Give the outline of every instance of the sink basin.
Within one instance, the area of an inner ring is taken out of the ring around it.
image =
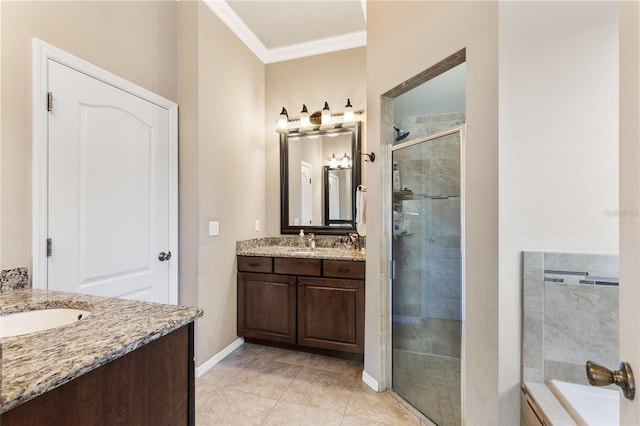
[[[91,311],[74,308],[55,308],[53,309],[43,309],[26,311],[6,314],[0,316],[0,338],[16,336],[55,328],[75,322],[85,318],[91,314]]]

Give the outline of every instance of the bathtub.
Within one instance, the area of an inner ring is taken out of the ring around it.
[[[548,386],[579,426],[619,426],[619,402],[620,392],[614,389],[602,388],[564,382],[556,380],[551,380],[548,384]]]

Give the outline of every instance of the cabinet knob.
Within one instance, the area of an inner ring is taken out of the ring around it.
[[[346,273],[350,272],[350,268],[340,267],[339,266],[338,271],[342,273]]]
[[[257,267],[261,265],[260,264],[256,262],[252,262],[254,263],[250,263],[249,266],[253,267]]]

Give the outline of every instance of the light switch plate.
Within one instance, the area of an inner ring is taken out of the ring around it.
[[[219,221],[210,221],[209,224],[209,236],[215,236],[219,235]]]
[[[255,221],[255,229],[254,227],[255,232],[259,232],[260,230],[260,221],[261,220],[257,219]]]

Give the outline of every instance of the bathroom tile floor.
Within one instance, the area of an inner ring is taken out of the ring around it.
[[[425,425],[422,421],[387,392],[376,393],[361,381],[362,363],[319,355],[246,343],[202,376],[196,380],[196,422],[197,426],[222,425],[406,425]]]

